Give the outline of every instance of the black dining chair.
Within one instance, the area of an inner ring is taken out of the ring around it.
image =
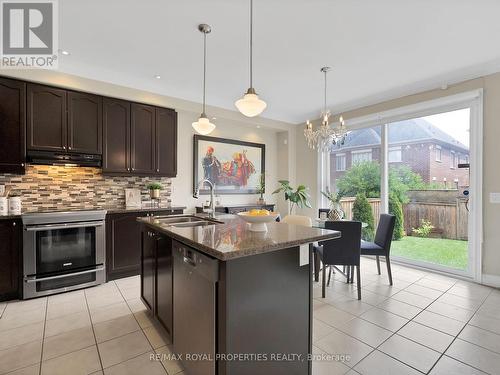
[[[348,282],[353,282],[353,272],[355,266],[357,275],[357,283],[358,299],[361,299],[360,257],[361,235],[361,222],[355,221],[325,221],[325,229],[337,230],[341,232],[341,238],[319,242],[319,245],[314,247],[314,249],[323,264],[322,277],[322,297],[325,298],[326,292],[326,268],[329,268],[328,286],[330,282],[332,267],[339,265],[347,266],[348,272]]]
[[[384,256],[386,261],[389,283],[392,287],[393,284],[390,260],[390,251],[395,223],[395,216],[388,214],[381,214],[380,217],[376,232],[374,242],[361,241],[361,255],[375,256],[376,258],[378,274],[381,275],[380,266],[380,256]]]

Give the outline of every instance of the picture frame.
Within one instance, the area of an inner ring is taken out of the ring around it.
[[[197,191],[196,190],[200,181],[206,178],[215,184],[215,191],[217,195],[238,194],[258,194],[257,188],[259,184],[260,175],[265,173],[265,144],[256,143],[230,139],[198,135],[194,135],[193,142],[193,191]],[[206,183],[204,186],[200,186],[199,194],[208,194],[210,190]]]

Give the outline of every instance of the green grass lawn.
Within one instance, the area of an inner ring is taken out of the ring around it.
[[[391,251],[391,255],[438,264],[449,267],[464,270],[467,268],[468,256],[467,241],[433,238],[424,238],[408,236],[396,241],[392,241]]]

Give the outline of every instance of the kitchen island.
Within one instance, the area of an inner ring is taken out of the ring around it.
[[[312,350],[312,282],[310,243],[340,237],[339,232],[273,222],[268,225],[268,232],[251,232],[246,222],[234,215],[222,214],[212,218],[184,215],[164,217],[147,217],[138,219],[142,226],[141,297],[157,319],[171,335],[174,350],[189,375],[206,375],[311,374],[310,354]]]

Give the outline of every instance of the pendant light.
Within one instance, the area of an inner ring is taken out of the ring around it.
[[[207,34],[211,32],[211,27],[207,24],[200,24],[197,29],[203,34],[204,40],[204,49],[203,72],[203,103],[202,112],[198,120],[198,121],[192,123],[192,127],[196,130],[195,131],[202,135],[207,135],[211,133],[215,128],[215,124],[211,123],[205,112],[206,103],[205,105],[206,93],[206,40]]]
[[[262,113],[268,105],[262,100],[258,96],[253,86],[253,0],[250,0],[250,86],[247,91],[242,98],[236,101],[235,105],[240,112],[244,115],[248,117],[254,117]]]

